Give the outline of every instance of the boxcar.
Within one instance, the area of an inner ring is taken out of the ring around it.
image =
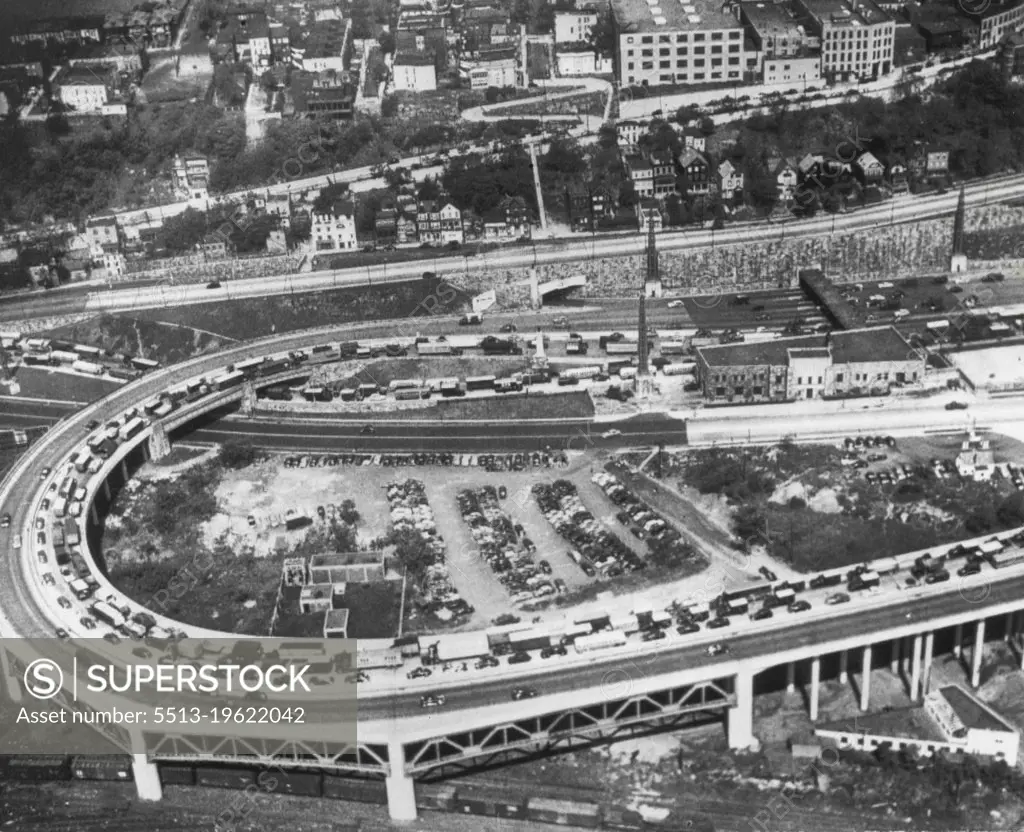
[[[323,797],[343,800],[377,804],[382,805],[387,803],[386,787],[383,780],[376,780],[362,779],[329,774],[323,774]]]
[[[286,771],[272,770],[261,772],[257,778],[257,785],[261,790],[281,794],[318,797],[322,795],[322,782],[323,776],[320,772]]]
[[[195,785],[195,770],[193,766],[183,765],[159,764],[159,774],[161,783],[165,785],[186,785],[191,786]]]
[[[465,787],[461,786],[456,789],[453,811],[457,813],[473,814],[514,819],[523,819],[527,817],[525,799],[514,800],[505,793],[477,787]]]
[[[7,768],[7,778],[14,780],[37,781],[70,780],[70,758],[62,755],[19,755],[10,759]]]
[[[87,780],[126,781],[132,779],[132,769],[131,762],[128,758],[117,755],[83,755],[74,757],[71,761],[71,774],[74,779]]]
[[[530,798],[527,803],[527,817],[532,820],[544,823],[591,828],[597,828],[601,822],[601,816],[600,807],[593,803],[567,800],[544,798]]]

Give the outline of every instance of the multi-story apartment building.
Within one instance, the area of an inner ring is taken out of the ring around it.
[[[324,213],[313,212],[312,217],[311,239],[316,252],[353,251],[357,246],[357,241],[354,217],[354,208],[352,203],[338,200]]]
[[[686,83],[696,84],[743,80],[745,60],[743,27],[733,16],[722,10],[722,4],[708,0],[694,0],[682,3],[677,0],[661,0],[653,6],[643,0],[612,0],[612,12],[616,44],[616,74],[619,84],[624,86]]]
[[[874,79],[889,74],[893,66],[895,22],[871,0],[794,0],[809,19],[815,33],[821,40],[821,73],[828,80]]]
[[[1024,29],[1024,0],[986,0],[986,2],[977,4],[978,12],[974,13],[968,12],[967,16],[976,21],[980,27],[978,46],[982,49],[994,48],[1006,34]],[[967,4],[965,8],[974,8],[974,4]]]
[[[86,222],[86,237],[89,247],[89,252],[94,262],[100,261],[105,253],[113,253],[119,251],[121,246],[121,240],[116,218],[112,216],[90,218]]]
[[[464,240],[464,231],[461,211],[453,204],[447,201],[440,203],[430,200],[425,200],[420,204],[416,219],[418,237],[421,243],[428,243],[434,245],[443,245],[453,242],[461,244]]]
[[[291,42],[291,56],[293,65],[309,72],[333,71],[340,72],[347,70],[351,45],[351,29],[352,25],[350,20],[326,20],[319,23],[307,33]]]
[[[585,11],[575,10],[556,12],[554,18],[554,35],[556,44],[573,43],[584,41],[588,39],[593,28],[597,22],[597,11]]]
[[[748,80],[758,81],[766,85],[797,83],[805,85],[821,80],[821,40],[813,33],[808,16],[790,0],[775,2],[741,2],[734,8],[755,48],[754,52],[747,55]]]
[[[707,158],[697,150],[688,147],[683,150],[678,159],[678,163],[685,177],[686,193],[691,194],[706,194],[710,191],[711,171]]]

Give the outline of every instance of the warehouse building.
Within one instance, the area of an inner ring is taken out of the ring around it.
[[[702,347],[696,350],[696,373],[706,401],[713,404],[775,402],[836,397],[885,394],[891,387],[918,383],[924,378],[926,357],[911,346],[895,328],[890,326],[758,342]]]
[[[682,83],[698,84],[742,81],[745,64],[743,27],[738,20],[722,8],[722,4],[701,0],[650,0],[613,0],[612,9],[616,46],[616,73],[619,84],[626,86],[653,86]]]

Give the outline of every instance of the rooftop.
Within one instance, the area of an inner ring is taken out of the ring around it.
[[[801,350],[803,355],[810,357],[810,351],[820,351],[823,355],[825,347],[830,347],[833,365],[845,364],[904,360],[917,355],[905,339],[892,326],[833,332],[831,336],[819,335],[782,338],[771,341],[702,347],[697,349],[709,366],[783,366],[787,364],[789,350]]]
[[[709,0],[636,0],[612,0],[612,12],[620,34],[741,29],[740,23],[730,14],[722,11],[722,3]]]
[[[784,37],[798,40],[806,34],[801,27],[797,10],[789,2],[761,2],[743,2],[740,7],[743,14],[761,37]]]
[[[402,51],[396,56],[394,62],[394,66],[434,66],[434,59],[432,55]]]
[[[847,733],[872,735],[931,742],[946,742],[947,738],[939,727],[922,707],[896,709],[885,712],[864,714],[823,724],[817,727],[815,731],[838,731]]]
[[[111,84],[111,68],[104,65],[76,65],[63,67],[55,78],[53,83],[57,85],[102,85],[106,86]]]
[[[873,25],[889,20],[889,16],[870,0],[803,0],[805,6],[811,16],[825,23],[835,26],[856,26]]]
[[[997,731],[1016,731],[1014,727],[984,706],[977,700],[957,685],[949,685],[942,687],[939,691],[967,729],[968,728]]]

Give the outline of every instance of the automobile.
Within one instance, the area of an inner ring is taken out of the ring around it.
[[[11,524],[12,520],[10,513],[5,513],[0,520],[0,528],[9,528]]]
[[[55,586],[55,579],[51,573],[48,572],[43,574],[42,578],[44,583],[49,586]]]
[[[617,429],[611,429],[606,431],[601,434],[601,438],[605,439],[609,439],[620,436],[622,435],[622,431]]]
[[[868,471],[864,473],[864,476],[867,481],[871,483],[876,483],[878,480],[876,473]]]
[[[727,627],[731,624],[728,617],[718,616],[717,617],[709,621],[706,626],[710,629],[715,629]]]
[[[45,480],[52,472],[52,468],[47,466],[42,469],[40,476],[40,480]]]
[[[96,419],[92,419],[87,422],[85,426],[86,432],[91,432],[100,426],[100,422]]]
[[[58,596],[57,601],[58,605],[63,609],[67,610],[72,608],[71,602],[66,598],[62,596]],[[90,629],[92,628],[85,624],[84,618],[81,623],[88,628]]]
[[[769,619],[773,617],[772,609],[765,607],[759,610],[758,610],[750,615],[750,619],[753,621],[757,621]]]
[[[45,528],[45,518],[41,516],[37,516],[35,524],[35,528],[38,530],[41,530]]]
[[[46,498],[41,501],[40,506],[41,510],[48,511],[51,506],[50,499]]]
[[[666,635],[665,631],[661,629],[655,629],[653,630],[649,630],[643,633],[642,640],[645,642],[652,642],[665,639]]]
[[[596,572],[592,566],[588,563],[585,562],[580,565],[582,570],[587,577],[596,577]]]
[[[864,460],[858,460],[853,463],[853,467],[856,469],[861,470],[868,467],[868,462]]]
[[[567,586],[564,580],[560,578],[555,578],[554,583],[556,593],[561,595],[567,593]]]
[[[964,402],[960,401],[950,401],[945,406],[946,411],[963,410],[968,409],[968,404]]]
[[[533,688],[514,688],[511,693],[511,697],[512,701],[520,701],[520,700],[533,698],[537,696],[537,690]]]
[[[493,656],[484,656],[477,661],[475,665],[475,669],[482,669],[499,666],[500,664],[499,660]]]
[[[375,434],[375,427],[370,424],[366,424],[361,428],[360,432],[362,435]]]
[[[556,655],[559,656],[566,656],[568,652],[565,646],[560,644],[546,647],[542,649],[540,655],[542,659],[545,659]]]
[[[965,576],[977,574],[981,572],[981,563],[973,562],[966,564],[957,571],[958,576]]]
[[[346,683],[355,684],[369,681],[369,675],[364,671],[360,670],[354,673],[348,674],[345,678]]]
[[[758,571],[767,581],[773,582],[777,580],[777,575],[771,570],[766,566],[761,566]]]
[[[701,627],[696,622],[690,621],[684,621],[677,626],[676,630],[678,634],[682,635],[699,632]]]
[[[557,327],[569,327],[569,320],[567,316],[558,316],[553,319],[553,325]]]
[[[671,309],[680,308],[684,306],[684,301],[680,300],[673,300],[668,303],[667,307]]]
[[[44,531],[38,531],[36,537],[37,543],[41,545],[46,545],[46,536]]]
[[[828,605],[836,605],[841,603],[850,602],[850,597],[848,594],[839,592],[828,596],[824,602]]]
[[[44,565],[48,563],[48,557],[45,551],[41,550],[37,550],[37,558],[39,562]]]
[[[513,333],[517,331],[517,326],[512,323],[507,323],[501,326],[500,331],[504,333]]]
[[[446,701],[446,697],[443,695],[426,695],[421,697],[420,703],[421,708],[426,708],[439,707],[444,705]]]
[[[221,288],[221,284],[219,280],[212,280],[207,284],[206,288],[212,290]]]
[[[807,601],[803,600],[799,600],[789,605],[788,612],[795,613],[806,611],[811,609],[811,604]]]
[[[896,446],[896,438],[888,435],[885,439],[885,443],[888,447],[892,448]]]
[[[62,641],[67,641],[70,637],[68,631],[63,628],[58,628],[55,632],[56,637]]]
[[[707,655],[712,656],[724,655],[729,653],[729,646],[723,643],[715,643],[708,646],[706,650]]]
[[[432,672],[429,668],[421,666],[407,673],[407,679],[416,679],[429,677],[432,673]]]
[[[254,516],[252,515],[248,515],[247,519],[248,525],[252,527],[256,526],[256,520]]]
[[[929,573],[925,578],[925,584],[933,584],[943,582],[950,580],[950,574],[946,569],[942,569]]]
[[[531,661],[530,655],[524,651],[518,651],[509,657],[509,664],[519,664]]]
[[[267,701],[268,698],[266,693],[262,691],[250,691],[245,693],[243,699],[249,701],[258,701],[260,702]]]
[[[549,562],[545,560],[538,561],[538,566],[543,573],[547,575],[552,575],[552,568]]]
[[[103,639],[107,641],[113,645],[121,644],[121,638],[116,634],[112,632],[108,632],[103,635]]]
[[[771,316],[769,313],[763,312],[759,312],[754,315],[755,321],[765,321],[770,320]]]
[[[16,550],[21,548],[22,542],[22,538],[20,534],[14,534],[12,541],[12,548]]]

